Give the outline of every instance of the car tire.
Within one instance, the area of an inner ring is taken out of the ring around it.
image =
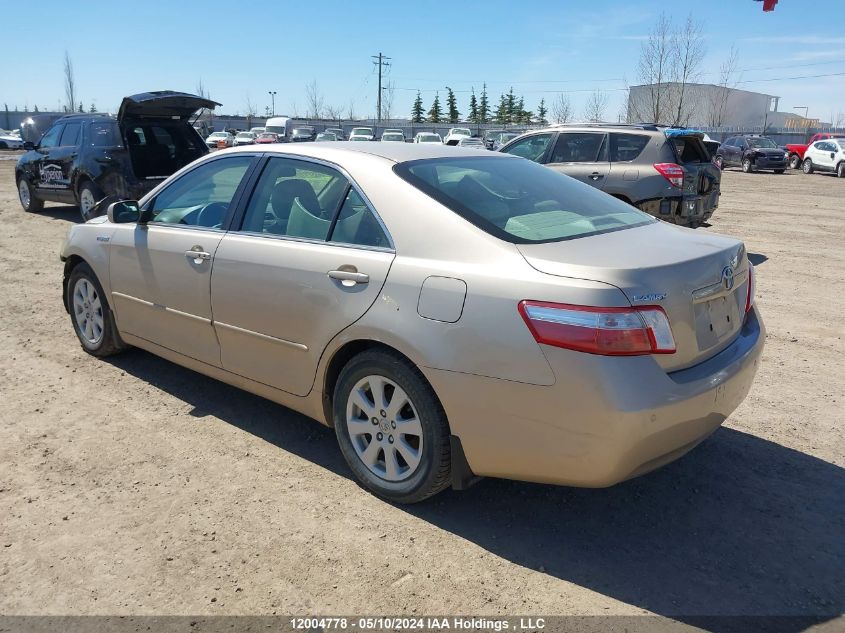
[[[814,166],[811,159],[805,157],[802,164],[802,169],[805,174],[812,174],[814,170]]]
[[[776,174],[783,174],[785,173],[785,169],[775,169],[774,172]]]
[[[44,202],[35,196],[28,180],[22,175],[18,180],[18,185],[19,199],[25,212],[38,212],[42,210],[44,206]]]
[[[100,189],[89,180],[84,180],[80,185],[78,189],[78,195],[80,215],[84,223],[94,217],[92,214],[95,204],[105,196]]]
[[[741,165],[743,172],[748,173],[753,173],[753,163],[750,158],[743,158]]]
[[[445,489],[450,484],[450,433],[445,413],[433,390],[416,367],[398,354],[380,350],[370,350],[353,357],[341,371],[333,393],[333,422],[340,449],[349,467],[360,484],[378,496],[395,503],[413,503],[421,501]]]
[[[74,267],[69,277],[66,288],[66,300],[73,328],[84,350],[91,355],[98,357],[105,357],[124,351],[128,347],[121,338],[117,329],[114,317],[98,279],[88,264],[83,262]]]
[[[840,162],[837,166],[836,173],[837,177],[841,178],[845,178],[845,162]]]
[[[802,161],[800,157],[796,154],[792,154],[789,158],[789,167],[792,169],[798,169],[802,166]]]

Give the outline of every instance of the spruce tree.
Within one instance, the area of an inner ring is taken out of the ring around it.
[[[425,119],[425,114],[422,100],[419,90],[414,101],[411,119],[413,123],[422,123]]]
[[[486,87],[486,83],[485,81],[481,94],[478,114],[479,122],[483,124],[490,122],[490,111]]]
[[[473,87],[469,103],[470,113],[469,111],[468,121],[477,124],[481,122],[479,119],[479,111],[478,104]]]
[[[496,109],[494,117],[496,123],[501,124],[508,123],[507,100],[506,95],[502,94],[500,97],[499,103]]]
[[[458,123],[460,119],[460,112],[458,111],[456,98],[452,89],[447,86],[447,100],[448,119],[450,123]]]
[[[537,119],[539,124],[545,125],[548,123],[547,116],[548,112],[543,98],[540,102],[537,109]]]
[[[439,93],[436,93],[434,100],[430,109],[428,113],[428,121],[434,123],[440,123],[442,119],[442,110],[439,99]]]
[[[511,123],[515,121],[517,112],[517,107],[516,98],[512,86],[506,96],[506,122]]]

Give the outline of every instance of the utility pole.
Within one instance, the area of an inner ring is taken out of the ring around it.
[[[387,60],[393,59],[392,58],[385,56],[380,52],[378,55],[374,55],[371,57],[375,60],[373,63],[378,66],[378,82],[377,105],[377,121],[381,121],[382,105],[382,85],[383,67],[387,67],[391,65]]]
[[[270,116],[275,116],[275,96],[277,93],[277,91],[268,91],[268,93],[271,97],[271,101],[272,105],[271,109],[272,115]]]

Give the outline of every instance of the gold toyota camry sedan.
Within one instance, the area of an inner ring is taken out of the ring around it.
[[[764,329],[754,301],[753,271],[741,241],[668,225],[587,185],[522,158],[476,150],[422,144],[324,143],[237,148],[216,152],[183,168],[140,200],[109,204],[107,214],[71,228],[63,249],[65,305],[83,348],[94,356],[106,356],[134,346],[289,407],[334,428],[343,455],[356,479],[372,492],[395,502],[417,502],[447,487],[464,488],[480,475],[588,487],[608,486],[656,468],[686,453],[719,427],[749,392],[763,347]]]

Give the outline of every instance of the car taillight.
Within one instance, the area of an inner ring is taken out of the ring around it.
[[[748,273],[747,292],[745,310],[746,315],[750,310],[754,302],[754,291],[755,293],[754,275],[753,271],[754,269],[753,265],[748,261]]]
[[[677,350],[667,315],[660,306],[647,306],[626,308],[594,307],[527,300],[523,300],[518,305],[519,312],[537,342],[566,349],[602,355],[620,355],[672,354]]]
[[[679,188],[683,187],[684,172],[682,167],[673,163],[659,163],[652,166],[673,186]]]

